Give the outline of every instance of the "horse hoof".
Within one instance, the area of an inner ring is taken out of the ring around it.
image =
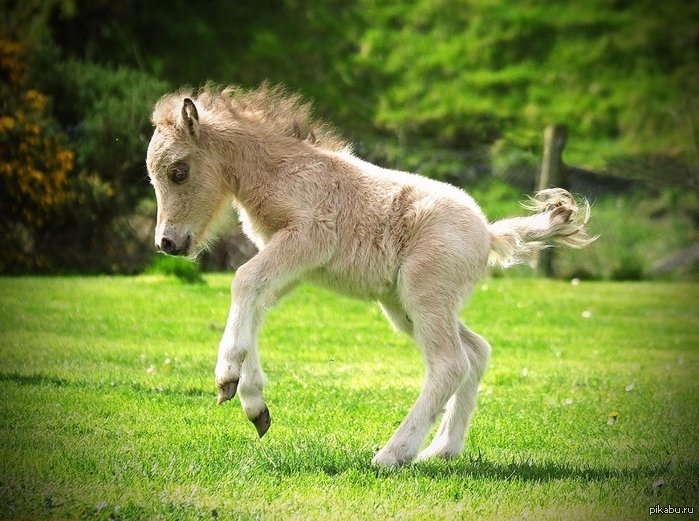
[[[382,468],[392,469],[397,468],[411,461],[413,458],[406,455],[405,454],[399,455],[393,450],[387,450],[385,447],[375,455],[371,462],[372,466]]]
[[[262,438],[269,428],[271,424],[271,419],[269,411],[266,406],[261,413],[252,421],[257,431],[260,439]]]
[[[220,404],[224,402],[229,400],[234,397],[237,391],[238,381],[231,381],[233,382],[228,382],[220,386],[218,395],[217,404]]]

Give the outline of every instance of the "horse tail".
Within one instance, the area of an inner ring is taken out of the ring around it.
[[[575,248],[581,248],[594,241],[597,237],[588,237],[585,229],[590,213],[590,203],[584,198],[579,205],[568,191],[558,188],[541,190],[523,206],[536,214],[525,217],[517,217],[500,220],[488,225],[491,238],[491,249],[488,264],[506,267],[522,262],[530,254],[555,244],[559,244]]]

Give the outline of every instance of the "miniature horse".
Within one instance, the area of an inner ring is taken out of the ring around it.
[[[262,438],[270,425],[270,414],[262,394],[265,378],[259,361],[257,338],[266,310],[282,295],[304,279],[359,298],[376,300],[395,328],[411,336],[422,349],[426,366],[424,385],[412,409],[385,446],[372,459],[374,465],[397,466],[415,458],[452,457],[462,453],[466,431],[475,408],[478,385],[486,369],[491,346],[464,325],[457,315],[489,263],[507,266],[552,243],[581,247],[591,242],[584,230],[590,211],[586,201],[582,213],[572,196],[562,188],[540,191],[527,207],[535,214],[489,223],[476,202],[459,188],[418,175],[381,168],[359,159],[337,135],[311,117],[309,105],[280,87],[263,86],[250,92],[232,87],[222,89],[207,85],[196,94],[185,90],[164,96],[155,106],[152,118],[155,129],[147,151],[147,167],[157,200],[156,248],[167,254],[194,257],[211,242],[217,219],[232,203],[237,209],[246,233],[260,251],[237,271],[232,284],[232,305],[219,349],[215,373],[219,404],[238,394],[244,411]],[[417,455],[431,427],[443,410],[445,415],[431,444]]]

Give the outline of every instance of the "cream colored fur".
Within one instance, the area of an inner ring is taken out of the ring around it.
[[[232,305],[218,355],[215,373],[221,403],[238,393],[247,416],[264,436],[271,421],[263,396],[264,376],[259,360],[257,335],[266,311],[279,296],[304,279],[359,298],[377,300],[393,326],[411,336],[422,349],[426,367],[424,386],[415,404],[386,445],[374,456],[373,464],[393,466],[414,460],[433,423],[447,406],[435,439],[418,457],[451,457],[461,454],[468,425],[475,408],[478,384],[487,366],[491,346],[463,324],[457,315],[490,261],[505,266],[553,242],[580,248],[589,242],[583,227],[589,214],[589,205],[579,217],[577,204],[567,191],[556,189],[540,192],[530,205],[535,215],[489,223],[474,199],[456,187],[408,173],[381,168],[358,159],[344,142],[310,117],[309,108],[298,97],[264,85],[255,91],[206,87],[197,94],[182,91],[163,97],[153,111],[155,130],[148,150],[147,165],[158,203],[156,245],[168,253],[194,256],[209,243],[218,215],[231,203],[237,207],[247,235],[257,244],[260,253],[239,269],[232,283]],[[175,182],[177,170],[187,172],[186,179]]]

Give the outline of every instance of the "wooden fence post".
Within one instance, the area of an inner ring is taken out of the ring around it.
[[[566,169],[562,159],[562,154],[566,144],[567,138],[567,127],[564,125],[550,125],[546,127],[544,134],[544,148],[542,164],[537,189],[540,190],[553,187],[567,188]],[[554,249],[545,249],[539,253],[538,265],[540,273],[547,277],[554,277]]]

